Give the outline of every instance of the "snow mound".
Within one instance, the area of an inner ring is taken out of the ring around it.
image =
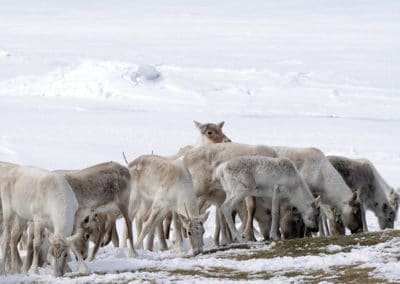
[[[131,71],[134,67],[126,63],[103,61],[99,62],[91,61],[86,61],[76,66],[60,67],[44,76],[23,76],[0,82],[1,89],[0,94],[6,95],[10,94],[20,96],[28,95],[35,96],[67,96],[88,98],[101,97],[105,98],[119,96],[128,93],[132,91],[132,83],[130,79]]]

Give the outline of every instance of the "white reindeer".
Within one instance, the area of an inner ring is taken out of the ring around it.
[[[77,257],[80,263],[80,272],[87,273],[87,268],[80,254],[72,244],[75,236],[71,236],[75,219],[75,214],[78,208],[78,204],[74,194],[67,181],[60,175],[37,168],[17,165],[9,163],[0,162],[0,178],[1,194],[4,223],[3,240],[2,251],[5,264],[12,265],[9,263],[16,261],[16,255],[12,254],[9,260],[10,250],[13,246],[11,243],[11,231],[14,220],[17,218],[21,221],[33,221],[34,226],[33,259],[29,273],[37,273],[39,253],[42,241],[43,230],[47,228],[53,233],[49,236],[50,242],[50,254],[52,258],[53,273],[56,277],[63,275],[65,269],[68,253],[68,249],[71,248]]]
[[[239,242],[241,239],[241,235],[237,230],[232,219],[232,208],[247,196],[272,197],[272,222],[270,234],[270,239],[274,240],[278,239],[278,230],[280,203],[281,198],[288,199],[290,204],[296,207],[299,211],[307,228],[311,231],[318,231],[319,207],[320,197],[314,199],[307,185],[291,161],[284,158],[275,158],[256,156],[244,156],[233,158],[220,164],[215,171],[215,176],[221,183],[226,194],[226,198],[221,208],[231,231]]]
[[[222,130],[224,123],[223,121],[217,124],[213,123],[202,123],[194,121],[195,127],[199,130],[200,134],[197,144],[193,145],[189,145],[180,149],[179,153],[165,157],[172,161],[177,159],[183,156],[187,152],[197,147],[210,145],[220,143],[227,143],[232,141],[226,136]],[[161,225],[157,227],[157,230],[160,241],[161,249],[167,249],[166,240],[169,236],[169,232],[173,214],[170,212],[166,217],[164,221],[164,229]],[[137,211],[135,220],[138,227],[138,233],[140,233],[142,226],[143,220],[146,220],[149,216],[149,209],[151,206],[152,201],[150,200],[147,202],[143,202],[141,205],[141,211],[137,208],[133,209]],[[153,245],[154,234],[149,234],[147,242],[147,248],[152,251]],[[124,231],[123,239],[122,242],[123,246],[126,246],[126,235]],[[175,226],[179,226],[179,220],[175,220]],[[129,164],[125,156],[124,156],[126,163]],[[146,159],[146,156],[142,156],[142,159]]]
[[[128,166],[131,173],[134,190],[131,196],[131,202],[130,211],[133,218],[140,208],[139,204],[147,204],[146,207],[150,205],[149,216],[142,229],[138,237],[137,244],[138,247],[143,247],[143,240],[149,233],[153,234],[156,227],[159,226],[166,216],[171,212],[177,213],[188,233],[194,255],[202,252],[203,246],[203,239],[204,229],[203,224],[208,217],[208,213],[200,215],[198,206],[190,174],[184,164],[182,159],[172,160],[167,158],[154,155],[145,155],[136,159],[132,162]],[[176,229],[174,233],[178,233]],[[176,235],[178,239],[181,237]]]
[[[224,201],[226,196],[221,184],[217,179],[213,178],[213,172],[220,163],[235,157],[246,156],[250,155],[255,156],[260,155],[270,157],[275,157],[276,153],[272,148],[265,146],[258,146],[234,143],[224,143],[195,148],[185,153],[184,159],[189,171],[192,176],[195,193],[199,201],[200,211],[202,212],[211,205],[217,206],[216,223],[216,228],[214,238],[214,242],[217,246],[220,242],[219,237],[221,231],[223,242],[230,242],[229,227],[226,231],[225,224],[225,218],[222,217],[219,208]],[[248,236],[253,234],[252,218],[248,218],[246,223],[244,237],[248,240]],[[251,206],[248,206],[248,211]]]
[[[390,228],[394,228],[394,223],[397,212],[397,201],[393,207],[391,200],[391,196],[394,189],[389,186],[369,160],[365,159],[351,159],[340,156],[329,156],[327,157],[330,162],[341,175],[353,192],[357,192],[360,200],[363,206],[362,214],[363,220],[363,231],[368,231],[365,213],[365,209],[368,209],[374,212],[378,219],[380,229]]]

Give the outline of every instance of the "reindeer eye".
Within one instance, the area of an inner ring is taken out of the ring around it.
[[[191,231],[188,231],[188,235],[191,236],[192,235]]]
[[[208,135],[212,135],[214,133],[210,131],[207,132]]]
[[[89,234],[85,234],[85,240],[88,240],[89,238]]]
[[[64,256],[65,259],[67,257],[67,253],[65,253]]]

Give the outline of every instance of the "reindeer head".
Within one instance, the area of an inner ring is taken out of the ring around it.
[[[186,215],[188,216],[184,216],[180,214],[178,214],[178,215],[182,223],[184,228],[186,229],[189,240],[190,241],[193,253],[194,256],[202,252],[204,244],[203,239],[204,231],[205,233],[204,227],[204,223],[207,219],[210,212],[206,212],[198,217],[191,218],[187,213]]]
[[[73,243],[76,248],[85,260],[88,256],[89,248],[89,240],[92,240],[94,236],[96,241],[99,235],[99,220],[97,212],[92,212],[84,218],[76,229],[74,234]]]
[[[53,275],[57,277],[62,276],[65,272],[67,269],[67,262],[69,247],[68,241],[64,238],[60,236],[56,235],[50,235],[49,238],[50,242],[49,253],[51,257],[51,261],[53,268]]]
[[[396,212],[394,208],[390,205],[390,203],[385,202],[381,203],[375,202],[374,205],[377,210],[375,211],[377,212],[379,225],[381,230],[388,228],[394,228],[394,223],[396,216]]]
[[[345,227],[342,221],[341,215],[337,210],[337,209],[332,207],[331,209],[333,214],[333,219],[331,220],[329,220],[330,228],[330,232],[333,236],[340,235],[345,235]]]
[[[221,122],[217,124],[211,123],[207,123],[203,124],[196,121],[194,121],[196,127],[197,127],[201,134],[201,140],[203,145],[213,144],[220,143],[224,143],[231,142],[231,140],[223,133],[222,128],[225,122]]]
[[[352,196],[349,201],[345,202],[341,215],[342,221],[345,226],[350,229],[351,233],[358,233],[363,231],[362,221],[361,210],[361,203],[359,202],[357,192],[354,192]]]
[[[283,239],[290,239],[302,237],[304,234],[304,223],[303,221],[300,213],[296,207],[292,207],[291,210],[286,211],[281,215],[280,220],[280,228],[281,234],[283,237]]]
[[[305,211],[301,213],[304,223],[307,229],[313,232],[318,232],[319,228],[319,223],[320,209],[320,196],[318,196],[311,202],[311,206],[308,206]]]

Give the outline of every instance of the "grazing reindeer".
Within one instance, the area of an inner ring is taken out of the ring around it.
[[[339,174],[332,166],[322,152],[314,148],[299,148],[279,147],[253,146],[241,144],[230,143],[226,144],[219,144],[206,147],[198,147],[187,152],[184,157],[187,166],[192,175],[195,192],[199,199],[200,208],[211,203],[216,204],[217,208],[224,200],[225,196],[221,184],[212,178],[212,170],[220,163],[231,158],[248,155],[255,155],[271,157],[279,156],[292,160],[296,167],[304,178],[314,196],[321,195],[321,202],[337,208],[344,224],[354,233],[362,230],[362,223],[360,209],[360,204],[357,200],[357,195],[352,193]],[[216,235],[214,241],[218,244]]]
[[[97,213],[92,213],[83,219],[85,220],[75,220],[75,224],[74,228],[73,233],[76,236],[73,241],[73,244],[77,251],[81,254],[83,259],[87,259],[88,245],[88,241],[93,229],[97,222]],[[25,229],[27,233],[27,242],[26,246],[27,253],[25,258],[23,271],[27,271],[27,270],[31,265],[33,257],[33,242],[34,238],[33,227],[28,225],[28,228],[23,228],[19,223],[17,226],[13,226],[13,230],[18,227],[20,237]],[[48,235],[44,232],[43,237],[44,241],[41,247],[39,258],[38,266],[41,267],[46,262],[49,249],[48,240]],[[64,272],[70,272],[67,266]],[[17,245],[17,241],[14,241],[15,245]],[[16,225],[16,222],[13,224]]]
[[[391,199],[393,190],[380,175],[376,169],[370,161],[365,159],[351,159],[339,156],[329,156],[327,157],[330,162],[341,175],[353,192],[357,192],[360,200],[363,206],[362,214],[363,220],[363,230],[368,231],[367,223],[366,222],[365,209],[368,209],[374,212],[378,219],[380,229],[390,228],[394,228],[394,223],[397,211],[397,202],[395,202],[395,206],[392,206]]]
[[[78,212],[85,212],[110,213],[115,214],[115,211],[120,212],[124,218],[128,231],[128,235],[130,247],[129,257],[136,255],[133,245],[132,222],[128,215],[129,201],[131,190],[131,176],[127,168],[115,162],[107,162],[80,170],[60,170],[55,172],[64,175],[74,192],[79,204],[79,208]],[[99,240],[89,260],[93,259],[104,236],[99,234]],[[108,231],[110,227],[105,230]]]
[[[15,244],[11,244],[11,236],[13,221],[17,219],[22,222],[33,221],[34,230],[33,253],[33,260],[29,273],[37,273],[40,249],[42,243],[43,231],[46,228],[54,232],[49,235],[50,243],[49,251],[52,258],[53,274],[56,276],[62,276],[66,268],[66,261],[68,254],[68,249],[71,248],[77,257],[80,263],[80,271],[86,274],[87,268],[80,254],[72,244],[76,236],[71,236],[75,219],[75,215],[78,208],[78,203],[72,190],[65,178],[60,175],[41,169],[2,162],[0,164],[0,181],[1,195],[4,223],[3,240],[2,250],[5,264],[13,263],[13,269],[17,266],[17,257],[14,250],[11,254],[11,261],[9,250],[18,246]],[[25,202],[29,199],[29,203]]]
[[[232,210],[236,204],[242,200],[247,196],[272,197],[272,216],[270,238],[274,240],[278,239],[278,230],[280,203],[280,199],[286,198],[292,206],[296,206],[301,214],[305,224],[312,231],[318,231],[319,207],[319,197],[314,199],[307,185],[291,161],[284,158],[278,158],[246,156],[234,158],[220,164],[215,171],[215,176],[221,183],[226,194],[226,198],[221,208],[232,234],[239,242],[242,238],[234,225],[232,218]]]
[[[362,232],[361,204],[357,199],[357,192],[353,193],[341,176],[331,164],[324,154],[319,150],[315,148],[272,147],[276,152],[279,157],[284,157],[292,160],[300,173],[304,178],[314,196],[321,196],[321,203],[335,208],[340,215],[345,226],[353,233]]]
[[[145,208],[150,209],[148,218],[139,234],[137,242],[139,247],[143,247],[143,240],[149,233],[153,234],[156,227],[159,226],[166,216],[171,212],[177,213],[188,233],[194,255],[202,252],[203,246],[203,239],[204,229],[203,225],[209,214],[199,215],[199,209],[193,187],[191,176],[184,164],[182,159],[173,160],[163,157],[152,155],[145,155],[136,159],[132,162],[128,166],[132,176],[132,181],[134,189],[131,199],[130,210],[132,218],[134,218],[141,205]],[[176,228],[175,232],[178,239],[181,237]]]

